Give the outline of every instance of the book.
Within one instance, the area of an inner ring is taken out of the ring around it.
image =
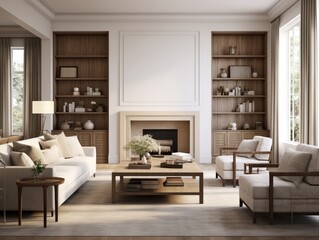
[[[164,186],[184,186],[184,183],[181,177],[166,177],[166,180],[164,182]]]
[[[173,152],[172,155],[173,157],[179,160],[191,160],[192,158],[191,154],[189,153],[177,152]]]

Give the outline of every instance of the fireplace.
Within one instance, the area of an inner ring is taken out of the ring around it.
[[[151,135],[154,139],[156,139],[160,146],[160,150],[158,151],[153,151],[150,153],[151,155],[158,154],[167,155],[171,155],[173,151],[174,152],[178,152],[178,130],[176,129],[143,129],[143,135],[147,134]]]
[[[130,155],[128,151],[123,151],[123,148],[132,137],[139,135],[143,135],[143,129],[147,129],[152,130],[152,129],[163,130],[177,129],[177,137],[176,152],[188,152],[197,159],[199,152],[199,116],[198,112],[188,111],[124,111],[120,113],[120,160],[130,159]]]

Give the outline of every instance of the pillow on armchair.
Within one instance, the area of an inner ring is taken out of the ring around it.
[[[256,146],[257,148],[258,141],[253,140],[249,139],[244,139],[240,144],[238,147],[237,151],[240,152],[251,152],[256,151]],[[250,158],[253,156],[253,152],[252,154],[236,154],[239,156]]]

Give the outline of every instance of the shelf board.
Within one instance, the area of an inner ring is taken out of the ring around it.
[[[263,81],[267,79],[265,78],[214,78],[211,80],[222,81],[238,81],[236,80],[243,81]]]
[[[107,96],[105,95],[56,95],[56,98],[107,98]]]
[[[213,55],[213,58],[264,58],[267,56],[265,55]]]
[[[57,55],[54,57],[59,58],[108,58],[108,55]]]
[[[74,81],[72,80],[81,81],[105,81],[109,79],[107,78],[100,78],[90,77],[74,78],[73,77],[67,78],[61,78],[59,77],[55,79],[58,81]]]
[[[105,115],[109,113],[107,112],[57,112],[54,114],[61,115]]]
[[[214,112],[211,114],[216,115],[232,115],[230,114],[235,115],[262,115],[267,113],[265,112]]]
[[[243,95],[237,96],[221,95],[213,95],[213,98],[265,98],[265,95]]]

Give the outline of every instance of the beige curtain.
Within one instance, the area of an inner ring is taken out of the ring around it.
[[[278,79],[279,72],[278,74],[279,67],[278,69],[279,61],[279,36],[280,18],[278,17],[272,22],[271,27],[271,54],[272,58],[271,65],[271,114],[270,112],[271,120],[271,137],[273,141],[272,154],[272,163],[279,163],[279,128],[278,123],[279,125],[278,116],[279,115],[278,108],[278,85],[279,77]]]
[[[1,113],[0,120],[0,127],[3,131],[3,136],[7,136],[10,135],[11,131],[10,126],[11,128],[11,115],[10,88],[10,78],[11,74],[10,63],[11,56],[10,45],[10,41],[12,41],[8,38],[0,38],[0,115]]]
[[[25,121],[24,122],[24,134],[25,138],[35,137],[39,135],[41,122],[41,116],[38,114],[32,114],[32,101],[41,100],[41,40],[38,38],[25,38],[25,74],[24,78],[25,84],[25,88],[24,117]]]
[[[316,0],[301,0],[301,111],[300,134],[301,134],[300,139],[302,143],[317,145],[317,135],[318,127],[317,120],[318,122],[317,113],[317,72],[316,68],[317,60],[317,40],[316,33],[317,35],[316,24]]]

